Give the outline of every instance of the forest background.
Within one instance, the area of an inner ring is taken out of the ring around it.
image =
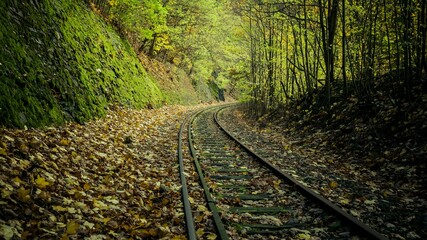
[[[425,0],[132,0],[31,0],[27,1],[7,0],[0,2],[0,89],[0,155],[5,178],[2,199],[18,199],[4,216],[22,216],[33,199],[45,201],[53,196],[68,196],[69,191],[57,191],[54,181],[69,181],[61,176],[92,169],[93,164],[103,169],[106,158],[112,170],[124,148],[131,153],[121,158],[134,161],[135,165],[123,164],[134,169],[141,168],[139,155],[145,156],[143,164],[150,161],[168,167],[169,171],[145,175],[158,177],[159,182],[168,180],[175,160],[174,134],[180,117],[185,115],[189,109],[175,106],[220,100],[224,90],[227,99],[234,98],[243,102],[243,113],[236,114],[234,120],[251,121],[251,133],[264,135],[278,141],[285,136],[289,141],[280,143],[280,152],[302,149],[315,159],[324,154],[330,154],[332,160],[323,162],[335,167],[327,168],[335,172],[342,167],[345,174],[373,173],[368,179],[388,188],[372,187],[379,199],[396,200],[399,210],[392,209],[391,220],[397,222],[390,231],[401,239],[425,237],[425,201],[427,137],[426,33],[427,9]],[[69,184],[78,185],[82,192],[91,190],[95,199],[103,189],[95,186],[95,177],[88,184],[72,181],[62,185],[65,190]],[[60,232],[74,236],[78,231],[76,222],[61,218]],[[33,220],[25,231],[37,235],[41,224]],[[119,147],[104,148],[109,135]],[[31,179],[24,177],[35,168],[41,174]],[[56,160],[71,167],[57,171]],[[116,223],[108,227],[95,227],[96,232],[116,228]],[[80,159],[90,159],[83,168],[74,163]],[[162,169],[147,164],[145,169],[148,173]],[[35,184],[40,188],[36,196],[28,189]],[[144,145],[137,154],[133,152],[133,145]],[[71,211],[58,205],[56,213]],[[53,222],[45,211],[45,223]],[[402,221],[401,213],[412,215]],[[49,166],[52,176],[41,166]],[[42,162],[33,165],[34,156]],[[110,220],[100,219],[104,226]],[[113,126],[118,126],[120,131],[112,131]],[[351,171],[344,166],[356,166]],[[130,179],[123,176],[122,184]],[[94,139],[95,146],[87,144]],[[182,233],[182,228],[172,233]],[[172,203],[169,209],[177,209]],[[178,217],[173,222],[182,222]]]

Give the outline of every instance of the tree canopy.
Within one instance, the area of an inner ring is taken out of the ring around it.
[[[196,1],[186,0],[116,0],[112,1],[102,0],[90,0],[89,3],[93,10],[104,16],[107,20],[112,22],[122,34],[126,36],[139,54],[144,54],[161,61],[173,63],[186,71],[192,78],[195,85],[200,81],[208,82],[212,81],[223,88],[236,78],[236,66],[243,65],[243,62],[248,60],[248,53],[241,41],[244,37],[241,28],[243,23],[240,17],[234,13],[230,2],[213,0]]]
[[[137,51],[157,59],[173,63],[186,70],[196,84],[200,81],[215,81],[218,85],[232,89],[237,87],[248,97],[242,99],[250,100],[260,113],[273,109],[288,101],[303,98],[310,102],[315,94],[321,89],[324,96],[321,105],[329,106],[335,99],[352,95],[369,100],[374,85],[379,82],[379,77],[388,74],[388,78],[383,80],[395,85],[410,100],[414,78],[420,77],[426,70],[426,1],[408,0],[243,0],[238,1],[218,0],[193,1],[187,0],[88,0],[93,8],[116,25],[121,32],[129,38]]]
[[[266,0],[257,1],[247,0],[239,2],[250,39],[251,66],[250,71],[251,81],[250,95],[255,106],[259,107],[260,113],[273,108],[287,101],[303,97],[310,102],[314,94],[322,87],[324,96],[322,105],[330,106],[332,100],[342,96],[346,97],[352,94],[369,102],[374,85],[381,81],[394,85],[409,101],[413,96],[414,79],[419,79],[426,71],[426,1],[404,0],[383,1],[379,0]]]

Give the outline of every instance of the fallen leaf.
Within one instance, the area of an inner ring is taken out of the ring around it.
[[[217,235],[213,233],[211,233],[207,235],[206,238],[206,239],[210,240],[214,240],[217,239]]]
[[[360,213],[358,211],[354,210],[350,210],[350,212],[353,216],[358,217],[360,216]]]
[[[178,236],[174,236],[173,235],[172,240],[185,240],[188,238],[186,236],[182,235],[176,235]]]
[[[204,212],[209,210],[203,205],[198,205],[197,210],[198,211]]]
[[[79,228],[80,224],[73,220],[69,222],[68,221],[67,226],[66,233],[70,235],[76,234]]]
[[[199,238],[203,236],[204,232],[204,229],[202,228],[200,228],[196,230],[196,234]]]
[[[68,211],[68,209],[64,207],[60,206],[53,206],[52,208],[56,211],[60,212],[63,211]]]
[[[297,239],[310,240],[311,238],[312,237],[308,234],[304,233],[297,234]]]
[[[45,180],[45,178],[38,176],[38,177],[35,181],[36,186],[41,189],[43,189],[50,185],[50,183],[49,182]]]
[[[18,186],[20,186],[20,184],[25,183],[18,177],[14,177],[16,178],[12,179],[13,183],[14,183]]]
[[[368,205],[372,205],[376,203],[376,200],[365,200],[364,203]]]
[[[61,146],[68,146],[69,145],[71,141],[66,139],[61,139],[59,143]]]
[[[26,189],[23,187],[22,187],[17,190],[18,195],[18,199],[22,201],[22,202],[26,202],[30,200],[31,198],[30,193],[30,189]]]
[[[330,188],[334,189],[338,187],[338,183],[335,181],[331,181],[329,184]]]
[[[8,140],[8,141],[13,142],[15,141],[15,139],[6,135],[2,136]]]
[[[91,229],[96,225],[87,221],[86,220],[83,224],[83,227],[84,225],[87,229]]]
[[[7,152],[5,148],[0,148],[0,155],[5,156],[7,156]]]
[[[13,238],[14,234],[13,228],[10,226],[2,224],[0,227],[0,236],[4,238],[5,240],[9,240]]]

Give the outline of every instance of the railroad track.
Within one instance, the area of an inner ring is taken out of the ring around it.
[[[182,153],[184,146],[181,139],[185,138],[188,143],[190,153],[193,158],[194,168],[198,176],[205,195],[205,202],[212,213],[212,222],[215,224],[217,239],[388,239],[351,216],[329,201],[302,185],[291,177],[262,158],[239,142],[220,125],[217,118],[218,112],[225,107],[213,107],[194,114],[185,121],[181,127],[178,154],[180,158],[180,169],[183,188],[183,198],[188,234],[189,239],[197,239],[192,209],[186,184],[184,170],[185,168]],[[186,125],[187,136],[182,136]]]

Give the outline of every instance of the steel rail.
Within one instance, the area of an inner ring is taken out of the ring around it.
[[[184,169],[182,149],[182,140],[183,130],[185,125],[189,118],[189,116],[187,116],[181,125],[180,128],[178,135],[178,147],[177,152],[179,164],[179,172],[182,189],[182,198],[184,211],[185,219],[187,230],[188,239],[192,240],[196,240],[197,239],[193,215],[192,216],[191,204],[190,204],[188,191],[185,174],[184,173]]]
[[[359,231],[360,234],[370,239],[387,240],[388,238],[368,226],[359,220],[349,214],[334,204],[330,201],[306,187],[289,175],[281,170],[270,162],[260,156],[240,141],[229,131],[219,122],[218,117],[219,112],[230,106],[226,106],[221,108],[215,112],[214,117],[216,123],[223,132],[224,132],[232,139],[245,149],[250,154],[264,164],[271,170],[279,177],[284,179],[295,186],[302,194],[316,202],[330,211],[334,213],[338,216],[345,222],[350,225],[353,229]]]
[[[195,118],[203,112],[208,109],[205,109],[198,112],[192,116],[189,124],[188,125],[188,144],[190,151],[190,153],[194,161],[195,167],[199,177],[200,182],[204,191],[205,197],[208,204],[208,207],[212,213],[213,218],[219,239],[225,240],[229,239],[224,225],[219,214],[219,211],[216,205],[215,201],[212,197],[204,176],[203,171],[201,167],[193,144],[193,140],[191,132],[191,126]]]

